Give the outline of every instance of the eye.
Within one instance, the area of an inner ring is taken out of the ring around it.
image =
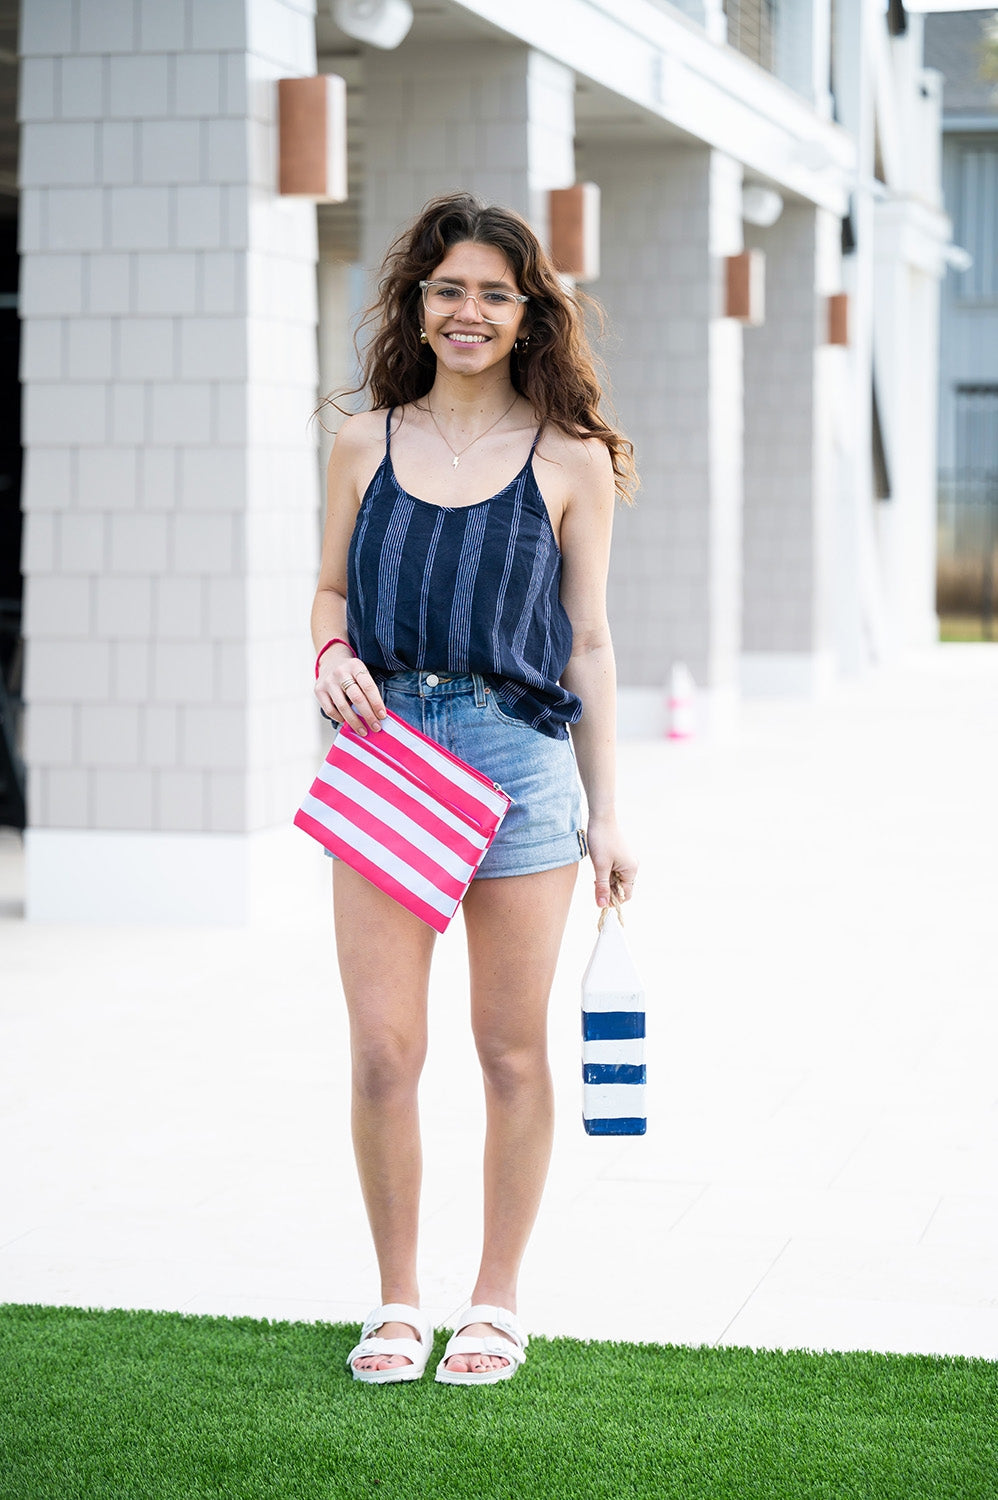
[[[454,285],[446,284],[437,284],[432,289],[436,296],[444,300],[454,300],[463,299],[465,296],[463,289]]]
[[[484,293],[483,300],[489,305],[497,307],[506,307],[515,302],[515,296],[502,291],[488,291]]]

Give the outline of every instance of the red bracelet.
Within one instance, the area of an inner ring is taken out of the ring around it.
[[[318,653],[315,664],[315,677],[318,678],[319,672],[319,664],[324,653],[334,644],[342,644],[352,651],[352,648],[349,642],[340,638],[332,638],[325,643]]]

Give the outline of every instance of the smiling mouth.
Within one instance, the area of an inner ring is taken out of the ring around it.
[[[488,341],[488,336],[480,334],[464,334],[453,332],[448,332],[445,336],[451,341],[463,344],[480,344]]]

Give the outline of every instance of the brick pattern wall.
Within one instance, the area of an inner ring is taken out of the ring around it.
[[[570,185],[574,180],[574,80],[570,69],[522,46],[456,45],[429,49],[404,46],[394,53],[369,54],[366,61],[366,212],[363,236],[363,260],[373,275],[397,232],[433,195],[464,189],[521,213],[546,237],[546,189]]]
[[[765,325],[745,332],[745,502],[744,649],[751,652],[813,652],[819,645],[820,486],[816,486],[817,352],[821,311],[817,294],[817,210],[787,203],[779,220],[769,229],[747,229],[748,242],[765,250],[767,303]]]
[[[275,78],[314,71],[314,2],[307,0],[35,0],[22,8],[22,286],[26,536],[27,740],[31,821],[34,827],[239,832],[282,822],[313,758],[316,731],[303,685],[308,669],[307,612],[316,559],[317,476],[314,433],[307,427],[316,389],[314,209],[275,197]]]
[[[635,509],[618,511],[609,598],[621,683],[625,686],[663,688],[673,661],[686,661],[700,685],[727,685],[733,680],[738,634],[741,385],[740,328],[719,320],[722,256],[740,248],[740,215],[731,167],[706,149],[671,148],[610,153],[587,150],[579,172],[602,185],[602,274],[592,289],[609,314],[610,332],[603,352],[611,375],[611,394],[621,425],[634,442],[642,484]]]

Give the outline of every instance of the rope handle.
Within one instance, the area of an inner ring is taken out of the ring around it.
[[[623,927],[623,918],[622,913],[623,901],[621,893],[622,885],[619,873],[615,869],[610,875],[610,899],[608,905],[600,910],[598,925],[598,931],[602,932],[607,915],[611,910],[615,911],[619,922]]]

